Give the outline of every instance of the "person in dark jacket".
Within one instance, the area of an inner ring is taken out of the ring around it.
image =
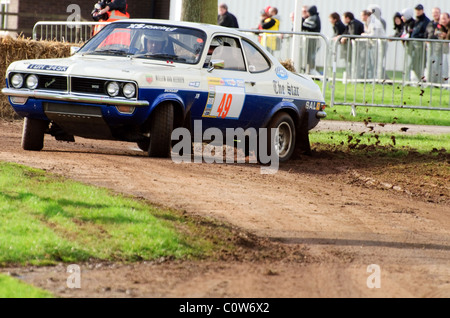
[[[401,13],[397,12],[396,12],[393,18],[394,28],[394,34],[390,37],[394,37],[399,38],[403,35],[405,24],[402,19],[402,17]]]
[[[346,70],[348,78],[356,78],[364,75],[360,73],[365,69],[360,64],[362,63],[356,59],[354,66],[352,63],[352,58],[354,46],[356,42],[351,39],[345,37],[341,39],[341,55],[345,58],[347,62],[347,66]],[[360,36],[364,31],[364,24],[360,21],[355,18],[353,12],[344,12],[343,17],[343,21],[346,25],[346,28],[343,34],[346,35],[355,35]]]
[[[329,20],[333,28],[333,33],[334,31],[333,38],[335,39],[339,36],[343,34],[344,34],[346,27],[342,21],[341,20],[340,15],[336,12],[330,13]]]
[[[364,25],[361,21],[357,20],[351,12],[346,12],[343,14],[344,20],[345,25],[346,23],[346,28],[344,32],[344,34],[351,35],[358,35],[358,36],[364,33]],[[345,38],[343,38],[342,44],[345,44],[348,40]]]
[[[420,81],[424,78],[425,56],[423,55],[425,42],[410,42],[409,45],[413,46],[412,55],[412,70],[417,78],[411,78],[414,80]],[[426,36],[426,30],[430,20],[424,13],[424,7],[420,4],[415,7],[415,12],[416,18],[414,27],[411,33],[411,39],[424,39]]]
[[[306,72],[312,75],[321,75],[316,69],[316,56],[319,49],[320,40],[316,38],[309,38],[307,42],[307,59]],[[304,32],[319,33],[321,32],[321,22],[318,11],[317,7],[313,5],[308,8],[308,17],[304,21],[302,25],[302,29]]]
[[[221,26],[232,28],[239,28],[238,22],[236,17],[228,11],[228,6],[224,3],[223,3],[219,5],[218,12],[219,12],[218,17],[217,24]]]

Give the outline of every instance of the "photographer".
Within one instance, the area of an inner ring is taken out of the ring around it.
[[[92,15],[95,20],[100,20],[113,21],[121,19],[126,19],[130,17],[127,11],[127,0],[103,0],[98,3],[101,9],[97,9],[97,5]]]

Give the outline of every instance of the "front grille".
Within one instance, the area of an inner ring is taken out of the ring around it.
[[[67,77],[62,76],[44,75],[38,75],[39,77],[39,84],[38,89],[53,90],[63,91],[67,91]]]
[[[97,94],[106,95],[105,87],[106,81],[102,80],[86,78],[73,77],[72,79],[71,77],[71,92],[82,93]]]

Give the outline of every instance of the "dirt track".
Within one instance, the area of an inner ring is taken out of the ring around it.
[[[143,197],[156,204],[185,211],[190,214],[215,218],[232,224],[242,230],[289,248],[292,252],[291,256],[268,261],[260,260],[217,262],[184,262],[144,263],[133,265],[87,265],[81,268],[83,283],[81,290],[68,290],[65,286],[67,276],[64,265],[48,268],[1,269],[11,272],[36,285],[50,290],[63,297],[296,297],[450,297],[450,216],[448,202],[448,175],[443,176],[444,185],[435,196],[426,196],[414,191],[420,187],[415,184],[379,186],[385,184],[372,175],[368,176],[352,162],[336,158],[331,153],[320,153],[284,165],[276,175],[260,175],[260,166],[247,164],[243,165],[175,164],[170,160],[146,158],[133,144],[78,139],[76,144],[59,143],[46,136],[44,152],[23,152],[20,147],[21,123],[0,122],[0,160],[15,162],[43,169],[81,181],[110,188],[116,191]],[[370,264],[377,264],[381,271],[381,288],[368,289],[367,280],[372,273],[366,270]],[[372,168],[381,169],[375,161]],[[439,185],[429,184],[434,190]]]

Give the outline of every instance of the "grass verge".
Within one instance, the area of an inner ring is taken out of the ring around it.
[[[429,135],[425,134],[412,135],[396,133],[378,133],[370,132],[358,133],[347,131],[337,131],[333,132],[310,132],[310,139],[312,144],[327,144],[333,146],[350,150],[362,150],[366,152],[379,152],[391,156],[395,156],[407,154],[410,152],[427,153],[447,153],[450,148],[450,134]]]
[[[335,98],[335,102],[340,103],[355,103],[357,116],[353,116],[351,106],[344,106],[336,105],[335,107],[327,109],[328,119],[335,120],[356,121],[361,122],[370,117],[375,122],[426,125],[450,126],[450,111],[414,109],[375,107],[369,107],[364,105],[373,103],[378,104],[391,104],[407,106],[429,106],[431,98],[433,107],[449,107],[450,100],[449,96],[450,92],[446,90],[442,92],[438,89],[434,89],[430,92],[430,88],[412,87],[405,87],[376,84],[374,88],[370,83],[365,85],[361,84],[354,85],[348,84],[347,86],[340,82],[336,82]],[[331,100],[331,88],[328,88],[325,100],[329,103]],[[374,97],[372,101],[372,94]]]
[[[48,292],[31,286],[24,283],[17,279],[4,275],[0,274],[0,298],[53,298],[52,294]]]
[[[119,261],[127,262],[165,258],[172,259],[201,258],[214,253],[215,248],[221,248],[221,242],[215,235],[226,237],[230,233],[224,228],[212,230],[206,226],[202,226],[176,212],[159,209],[142,202],[114,194],[107,190],[86,185],[47,174],[40,170],[28,168],[14,164],[0,163],[0,266],[15,264],[26,265],[50,265],[60,262],[82,262],[92,260]]]

